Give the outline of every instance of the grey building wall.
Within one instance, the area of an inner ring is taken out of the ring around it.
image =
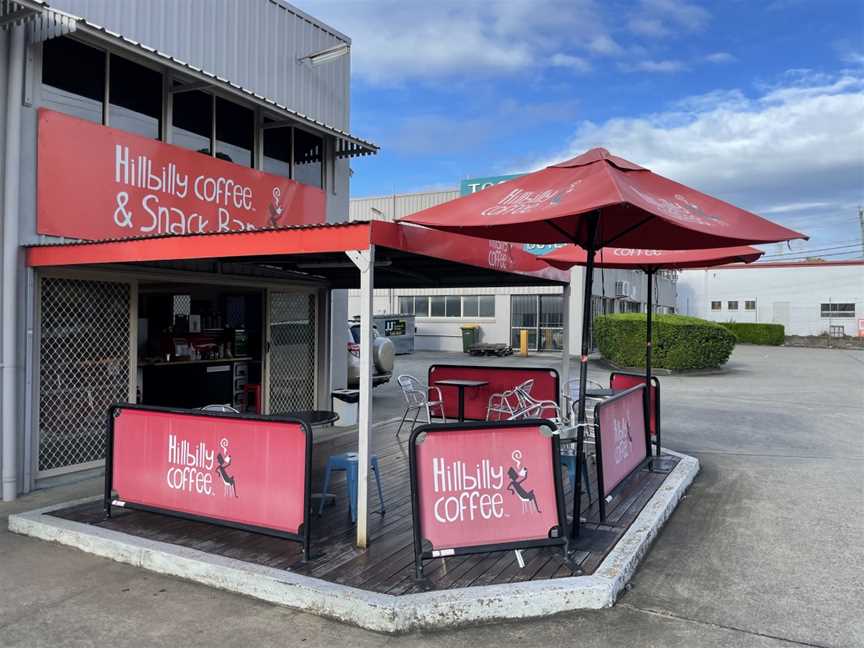
[[[351,40],[282,0],[51,0],[50,6],[75,15],[221,77],[315,119],[344,130],[349,127],[350,56],[345,56],[317,67],[298,60],[305,56]]]

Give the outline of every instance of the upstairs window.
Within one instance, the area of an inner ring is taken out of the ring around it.
[[[215,100],[216,118],[216,157],[234,163],[249,167],[253,166],[254,116],[254,111],[224,99],[218,96]]]
[[[752,311],[756,310],[756,301],[754,300],[746,300],[745,303],[745,310]]]
[[[848,318],[855,318],[855,303],[821,303],[821,317],[826,318],[839,318],[843,317]]]
[[[108,123],[111,127],[138,134],[153,139],[159,139],[161,135],[162,119],[162,76],[159,72],[124,58],[111,55],[109,67],[109,114]]]
[[[323,149],[324,143],[322,138],[300,129],[293,129],[293,145],[294,179],[301,183],[317,187],[323,189]]]
[[[735,301],[729,301],[727,302],[727,306],[728,310],[733,311],[737,311],[738,309],[738,302],[737,300]]]
[[[199,91],[188,91],[173,93],[172,136],[172,143],[179,146],[209,155],[211,154],[211,141],[213,133],[213,97],[209,94]]]
[[[60,37],[44,41],[42,52],[42,104],[47,107],[73,116],[97,123],[103,123],[105,92],[106,52],[83,44],[66,37]]]
[[[263,165],[262,170],[272,174],[290,178],[291,174],[292,136],[293,129],[289,127],[280,127],[278,128],[267,128],[263,130]],[[265,127],[268,121],[265,120]]]
[[[722,306],[722,302],[720,301],[712,301],[711,304],[711,310],[714,311],[720,311]]]

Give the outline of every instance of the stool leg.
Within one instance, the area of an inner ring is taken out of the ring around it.
[[[375,475],[376,482],[379,499],[380,509],[381,515],[385,514],[385,507],[383,499],[383,493],[381,484],[379,466],[377,457],[372,457],[371,461],[371,465]]]
[[[318,515],[320,516],[323,512],[330,481],[332,465],[330,461],[328,460],[325,470],[325,474],[323,486],[322,491],[322,496],[319,505]]]
[[[357,463],[350,463],[346,471],[346,475],[350,513],[352,522],[356,524],[357,512]]]

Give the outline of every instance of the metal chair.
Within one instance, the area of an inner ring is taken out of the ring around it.
[[[534,385],[534,380],[530,379],[509,390],[491,395],[487,404],[486,420],[490,421],[511,420],[513,416],[527,407],[525,396],[529,397]]]
[[[574,379],[567,382],[562,390],[562,408],[565,414],[568,418],[568,422],[575,422],[576,418],[573,414],[574,410],[574,405],[578,404],[579,396],[579,379]],[[605,386],[593,380],[587,380],[587,387],[590,389],[605,389]],[[593,411],[594,401],[590,398],[586,400],[586,408],[589,403],[590,405],[589,409]]]
[[[528,393],[523,391],[520,387],[515,388],[520,397],[522,408],[511,416],[510,420],[529,418],[544,418],[552,420],[559,426],[566,422],[562,417],[560,406],[556,402],[549,400],[541,400],[535,399]]]
[[[225,413],[241,413],[237,409],[227,404],[210,404],[200,408],[200,410],[205,411]]]
[[[410,375],[399,375],[397,380],[406,403],[406,408],[396,432],[397,438],[410,412],[415,411],[411,426],[412,432],[416,424],[420,411],[425,410],[426,414],[426,423],[432,423],[432,410],[436,408],[440,411],[440,417],[445,424],[447,422],[444,407],[443,397],[439,387],[426,385]],[[437,393],[437,400],[429,400],[430,391]]]

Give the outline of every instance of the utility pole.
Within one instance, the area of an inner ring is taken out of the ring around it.
[[[862,258],[864,258],[864,207],[859,206],[858,210],[860,229],[861,227],[861,238],[862,254]]]

